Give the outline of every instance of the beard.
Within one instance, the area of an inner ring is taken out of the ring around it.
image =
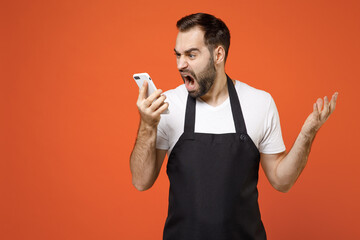
[[[193,73],[195,72],[191,70],[182,71],[180,72],[185,72],[190,74],[193,78],[193,80],[197,82],[199,86],[197,90],[191,91],[189,91],[189,95],[194,98],[197,98],[202,96],[206,94],[211,88],[212,87],[216,77],[216,70],[214,62],[213,57],[211,54],[208,62],[207,65],[204,70],[203,70],[197,74]],[[183,79],[185,82],[184,78]]]

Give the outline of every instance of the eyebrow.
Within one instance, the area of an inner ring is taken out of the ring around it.
[[[188,54],[193,51],[198,51],[199,52],[201,51],[197,48],[191,48],[189,49],[184,51],[186,55],[187,54]],[[177,49],[174,49],[174,50],[176,54],[181,54],[175,50]]]

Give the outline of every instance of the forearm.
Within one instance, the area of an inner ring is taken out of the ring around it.
[[[294,184],[300,175],[306,165],[312,144],[315,137],[321,126],[323,125],[335,108],[338,93],[334,93],[329,103],[328,97],[324,97],[324,102],[320,97],[313,106],[313,112],[308,116],[303,125],[301,131],[289,153],[267,154],[261,153],[261,163],[267,177],[274,188],[282,192],[287,192]]]
[[[135,187],[139,190],[145,190],[151,187],[155,180],[157,175],[156,160],[156,144],[157,126],[149,126],[141,122],[139,128],[138,134],[133,151],[132,151],[130,159],[130,168],[132,175],[132,182]]]
[[[279,190],[286,192],[291,188],[298,178],[306,165],[313,141],[315,137],[316,133],[309,134],[305,134],[301,131],[296,140],[293,146],[287,155],[282,159],[279,162],[276,169],[276,176]]]

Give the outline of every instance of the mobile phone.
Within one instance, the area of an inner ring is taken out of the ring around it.
[[[146,96],[146,98],[150,96],[151,94],[157,90],[154,83],[153,82],[148,73],[137,73],[133,75],[133,77],[139,88],[139,90],[142,86],[145,80],[147,80],[148,84],[148,88]]]
[[[148,88],[146,96],[146,98],[150,96],[151,94],[157,90],[154,83],[150,77],[148,73],[137,73],[132,75],[139,88],[139,90],[142,86],[145,80],[148,82]],[[167,109],[162,113],[166,114],[169,113],[169,109]]]

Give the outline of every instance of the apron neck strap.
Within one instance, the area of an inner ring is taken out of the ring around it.
[[[246,133],[246,128],[241,108],[237,93],[233,83],[231,79],[227,74],[227,83],[229,96],[231,107],[236,133]],[[190,133],[194,133],[195,127],[195,117],[196,103],[196,99],[192,97],[188,94],[187,104],[186,106],[185,117],[184,132]]]
[[[194,133],[195,125],[195,113],[196,103],[196,99],[190,96],[190,94],[188,94],[187,104],[186,106],[185,119],[184,132],[189,133]]]
[[[232,80],[231,79],[227,74],[227,81],[229,96],[231,107],[233,117],[234,121],[235,128],[237,133],[247,133],[242,111],[239,99],[234,85]]]

